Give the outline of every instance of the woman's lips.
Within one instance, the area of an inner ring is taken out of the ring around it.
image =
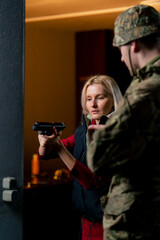
[[[98,110],[94,110],[90,112],[92,112],[92,114],[96,114],[100,112]]]

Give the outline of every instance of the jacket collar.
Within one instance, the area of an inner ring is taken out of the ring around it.
[[[159,72],[160,74],[160,53],[158,56],[153,59],[142,68],[137,70],[137,74],[136,78],[137,76],[140,82],[141,81],[145,79],[145,78],[150,76],[150,74],[151,76],[153,72]],[[158,64],[155,63],[159,62],[158,63]]]

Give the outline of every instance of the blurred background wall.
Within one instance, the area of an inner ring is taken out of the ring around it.
[[[37,153],[39,144],[38,143],[37,132],[32,131],[32,125],[37,121],[61,122],[62,121],[66,124],[66,128],[63,133],[63,137],[66,137],[70,135],[74,132],[75,126],[76,111],[75,104],[76,99],[75,92],[75,34],[72,32],[68,32],[54,31],[45,27],[43,28],[31,23],[26,25],[25,41],[25,107],[24,140],[24,159],[25,179],[29,179],[31,172],[31,164],[32,154]],[[62,161],[58,159],[54,161],[50,160],[46,162],[41,161],[41,171],[43,172],[54,169],[59,167],[63,167]]]

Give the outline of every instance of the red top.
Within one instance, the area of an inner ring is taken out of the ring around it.
[[[108,183],[108,179],[104,177],[102,177],[93,173],[90,169],[81,163],[80,161],[76,160],[76,162],[74,166],[70,172],[79,182],[84,188],[88,190],[89,189],[95,189],[102,185],[103,185]],[[74,134],[72,135],[66,139],[62,139],[61,141],[68,150],[70,150],[74,148],[75,142],[75,136]],[[39,155],[39,150],[38,153],[39,159],[43,159],[46,157]],[[95,124],[95,123],[94,119],[91,124]]]
[[[80,162],[81,161],[76,160],[76,162],[74,166],[70,172],[80,183],[85,189],[94,189],[108,182],[107,179],[107,178],[102,177],[95,174],[87,167]],[[75,144],[75,135],[73,135],[66,139],[63,139],[61,140],[64,145],[67,149],[73,148]]]

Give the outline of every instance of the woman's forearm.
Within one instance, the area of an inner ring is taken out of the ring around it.
[[[72,169],[74,166],[76,162],[76,160],[72,155],[66,148],[63,144],[62,142],[57,150],[57,152],[62,161],[63,161],[69,170],[73,170]]]

